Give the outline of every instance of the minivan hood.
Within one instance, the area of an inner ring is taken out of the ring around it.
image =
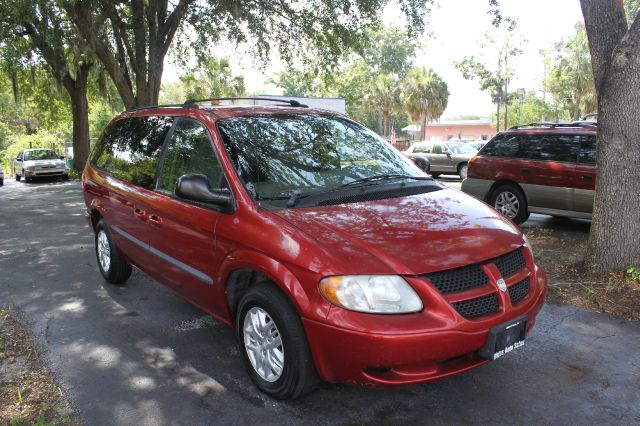
[[[523,245],[522,233],[510,222],[485,204],[457,190],[449,188],[428,193],[405,197],[338,205],[280,210],[274,213],[309,235],[331,258],[331,264],[340,264],[345,273],[392,273],[412,275],[459,267],[493,258]]]
[[[65,162],[63,160],[59,159],[44,159],[40,160],[25,160],[22,167],[37,166],[64,166]]]

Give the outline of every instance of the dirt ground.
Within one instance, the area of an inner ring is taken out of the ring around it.
[[[79,418],[73,411],[67,399],[51,374],[41,363],[38,350],[31,338],[20,324],[5,310],[0,310],[0,425],[35,425],[39,426],[50,425],[75,425],[80,424]]]
[[[531,242],[537,259],[549,275],[549,292],[547,298],[547,303],[567,304],[591,311],[608,314],[616,318],[628,320],[640,320],[640,269],[632,269],[611,274],[597,275],[582,273],[580,267],[586,248],[588,234],[577,234],[564,232],[560,229],[553,229],[541,227],[536,227],[525,230],[527,235]]]

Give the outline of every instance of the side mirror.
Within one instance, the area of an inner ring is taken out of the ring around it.
[[[22,160],[19,156],[18,158],[17,156],[16,161],[21,162]]]
[[[184,174],[179,179],[176,188],[176,195],[181,198],[189,200],[218,206],[222,207],[224,212],[232,211],[233,207],[233,198],[231,192],[227,189],[219,189],[215,190],[211,189],[207,176],[200,174]]]

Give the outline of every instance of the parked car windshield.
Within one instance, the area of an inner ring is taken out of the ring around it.
[[[24,160],[28,161],[29,160],[38,160],[57,159],[59,158],[54,151],[50,150],[36,150],[34,151],[29,151],[25,152]]]
[[[449,143],[448,146],[450,150],[453,154],[475,154],[477,151],[473,146],[461,143]]]
[[[248,190],[256,198],[270,198],[287,197],[297,192],[334,189],[355,180],[382,175],[407,175],[417,177],[421,176],[419,170],[389,146],[387,142],[368,129],[346,118],[335,116],[279,114],[247,117],[237,117],[221,120],[218,124],[226,149],[240,176],[245,182]]]

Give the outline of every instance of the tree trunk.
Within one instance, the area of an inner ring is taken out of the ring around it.
[[[427,118],[427,114],[425,113],[424,112],[421,116],[421,136],[420,141],[425,141],[426,139],[426,132]]]
[[[640,152],[640,97],[640,20],[637,16],[628,32],[622,30],[626,25],[621,3],[616,0],[581,0],[592,59],[592,63],[598,96],[597,173],[593,219],[585,261],[585,267],[599,273],[617,271],[640,264]]]
[[[500,101],[499,99],[496,103],[496,108],[497,106],[496,113],[496,132],[499,132],[500,130]]]
[[[89,155],[89,124],[88,113],[87,82],[91,64],[83,64],[78,68],[75,81],[67,71],[63,79],[63,83],[69,95],[71,100],[73,127],[73,149],[74,153],[73,168],[81,174]]]

